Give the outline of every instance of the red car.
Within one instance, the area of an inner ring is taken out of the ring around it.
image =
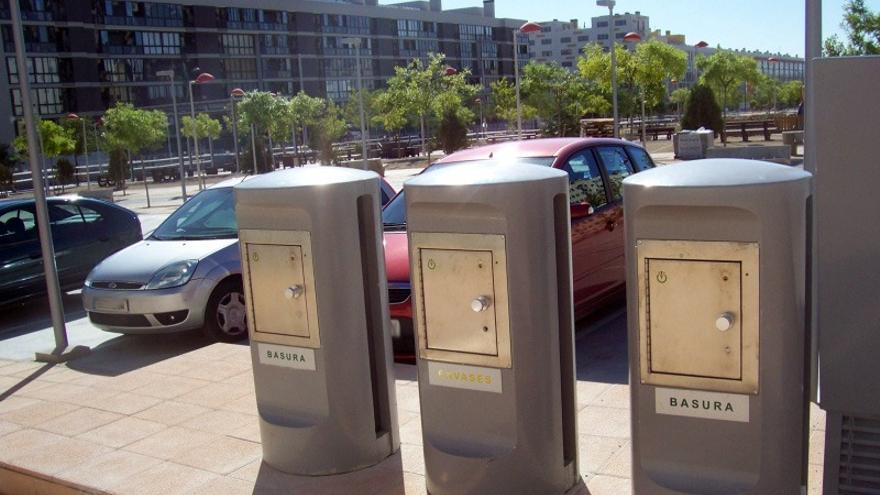
[[[606,303],[622,296],[625,281],[624,264],[624,237],[621,182],[627,176],[655,166],[649,154],[639,145],[618,139],[604,138],[551,138],[508,142],[459,151],[443,158],[422,172],[426,173],[449,164],[490,162],[511,163],[525,163],[561,169],[568,173],[570,182],[572,248],[575,316],[581,318],[603,307]],[[400,358],[413,353],[414,345],[405,204],[404,189],[383,209],[384,238],[390,309],[395,350]]]

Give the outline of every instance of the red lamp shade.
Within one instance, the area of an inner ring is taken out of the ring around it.
[[[214,80],[215,78],[212,74],[208,73],[200,73],[195,79],[195,83],[200,84],[202,84],[210,82]]]
[[[73,113],[69,113],[66,117],[67,119],[74,120],[79,120],[80,118],[77,114]]]
[[[700,48],[705,48],[708,46],[709,46],[707,42],[703,41],[701,41],[696,44],[695,43],[695,47]]]
[[[768,62],[773,63],[777,63],[780,61],[779,58],[775,57],[769,57],[767,60]]]
[[[444,72],[444,75],[448,76],[452,76],[458,74],[458,70],[453,67],[449,66],[447,66]]]
[[[628,32],[623,37],[624,41],[630,42],[634,42],[641,41],[642,39],[640,35],[638,33],[634,32]]]
[[[231,91],[230,95],[233,97],[241,97],[245,95],[245,91],[243,89],[239,88],[235,88]]]
[[[520,32],[526,34],[537,32],[541,31],[542,27],[540,24],[533,22],[525,22],[519,29]]]

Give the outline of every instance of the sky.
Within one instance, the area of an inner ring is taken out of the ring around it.
[[[617,0],[616,13],[639,11],[649,17],[651,29],[669,30],[676,34],[685,34],[688,45],[703,40],[714,46],[736,49],[765,50],[803,56],[805,43],[804,26],[805,0]],[[496,16],[539,21],[556,19],[561,20],[578,19],[581,26],[592,17],[607,14],[607,7],[597,7],[594,0],[495,0]],[[842,20],[844,0],[826,0],[822,2],[823,22],[823,39],[835,33],[844,38],[840,24]],[[482,6],[482,0],[442,0],[444,9]],[[880,0],[866,0],[866,5],[874,12],[880,11]],[[394,3],[394,0],[380,0],[381,4]]]

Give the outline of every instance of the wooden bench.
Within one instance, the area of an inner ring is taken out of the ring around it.
[[[765,121],[756,121],[730,122],[725,125],[721,141],[726,142],[727,136],[739,134],[743,142],[748,142],[750,136],[758,136],[763,135],[765,141],[771,141],[771,134],[774,129],[772,121],[763,120]]]

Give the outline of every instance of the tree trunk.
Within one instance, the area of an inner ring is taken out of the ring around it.
[[[215,168],[214,159],[213,140],[209,135],[208,139],[210,158],[211,168],[213,169]]]
[[[297,132],[295,124],[292,129],[292,133],[291,133],[293,149],[294,156],[293,161],[294,167],[298,167],[300,165],[299,160],[299,156],[298,145],[296,136]]]

